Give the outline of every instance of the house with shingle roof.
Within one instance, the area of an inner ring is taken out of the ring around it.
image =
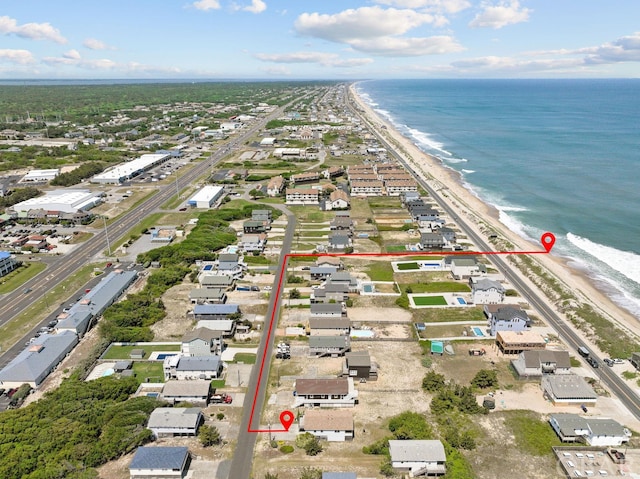
[[[607,447],[620,446],[629,441],[630,438],[622,425],[613,419],[602,418],[582,417],[576,414],[564,413],[559,414],[551,414],[549,421],[550,424],[562,442],[584,442],[591,446],[603,446]]]
[[[389,440],[389,451],[391,458],[391,464],[393,468],[402,471],[407,471],[411,477],[424,475],[429,476],[445,475],[446,471],[446,456],[443,444],[438,440]]]
[[[565,350],[531,350],[521,352],[517,358],[511,361],[513,367],[521,378],[531,378],[540,377],[544,374],[571,374],[571,366],[569,353]]]
[[[153,410],[148,421],[147,428],[151,430],[156,438],[171,436],[195,436],[199,427],[205,420],[200,408],[183,408],[161,407]]]
[[[166,479],[183,478],[187,473],[190,462],[190,455],[187,447],[177,446],[172,447],[166,446],[140,446],[137,450],[129,466],[130,479],[149,479],[150,477]]]
[[[295,396],[294,407],[306,406],[307,407],[353,407],[357,402],[358,392],[355,388],[353,378],[340,378],[336,379],[296,379],[294,395]]]
[[[343,409],[332,410],[320,409],[312,409],[306,411],[304,415],[300,420],[300,432],[308,432],[312,434],[317,438],[331,442],[342,442],[353,439],[354,435],[354,425],[353,414],[351,411]]]

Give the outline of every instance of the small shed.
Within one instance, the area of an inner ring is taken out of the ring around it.
[[[133,359],[143,359],[145,355],[145,351],[142,349],[133,349],[130,353],[130,358]]]
[[[431,341],[431,348],[430,350],[431,354],[436,354],[443,355],[444,351],[444,345],[443,341]]]

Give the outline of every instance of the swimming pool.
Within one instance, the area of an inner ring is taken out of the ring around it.
[[[478,336],[484,336],[484,334],[482,330],[478,327],[473,327],[472,330],[473,330],[475,335]]]
[[[467,304],[465,300],[463,298],[457,297],[459,298],[456,298],[459,304],[464,305],[466,305]]]
[[[110,369],[106,369],[102,374],[102,377],[105,377],[113,375],[115,371],[114,370],[113,368],[108,368]]]
[[[213,265],[206,265],[203,267],[203,271],[209,271],[213,269]]]
[[[174,356],[178,353],[159,353],[157,356],[157,360],[163,360],[167,357]]]
[[[373,285],[369,284],[364,284],[363,287],[363,292],[368,293],[372,293],[373,291]]]
[[[370,330],[351,330],[350,335],[351,337],[358,338],[370,338],[374,337],[374,332]]]

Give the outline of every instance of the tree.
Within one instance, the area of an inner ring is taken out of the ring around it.
[[[380,468],[380,472],[383,476],[387,477],[391,477],[395,475],[395,472],[392,466],[390,457],[386,457],[382,462]]]
[[[313,439],[312,439],[305,444],[304,449],[307,455],[311,456],[315,456],[322,452],[323,450],[322,445],[321,445],[319,440],[314,435]]]
[[[251,189],[249,192],[250,197],[254,200],[257,198],[261,198],[265,196],[264,192],[263,192],[260,190],[253,188],[255,189]]]
[[[417,440],[430,439],[432,436],[432,431],[424,416],[418,413],[406,411],[392,418],[389,423],[389,429],[394,435],[395,439],[404,440]]]
[[[494,387],[498,385],[497,371],[493,370],[481,369],[474,377],[471,382],[472,385],[478,388],[484,389]]]
[[[264,477],[264,479],[278,479],[278,475],[276,474],[272,474],[269,472],[267,472]]]
[[[296,287],[289,292],[289,298],[292,299],[298,299],[301,297],[301,293],[300,292]]]
[[[435,371],[429,371],[423,379],[422,384],[423,389],[430,392],[435,392],[443,389],[446,383],[444,375],[436,373]]]
[[[201,443],[204,447],[207,447],[220,444],[221,440],[221,437],[219,432],[215,426],[202,425],[199,431],[198,436]]]

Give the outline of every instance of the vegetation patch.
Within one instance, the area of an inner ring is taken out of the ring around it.
[[[540,415],[532,411],[520,410],[515,411],[505,411],[501,413],[505,418],[505,424],[514,436],[517,447],[526,453],[536,456],[541,456],[552,455],[552,446],[560,446],[561,442],[547,421],[542,420]]]
[[[389,262],[383,262],[377,261],[369,263],[365,269],[365,273],[369,276],[372,281],[393,281],[394,278],[393,273],[393,268]]]
[[[413,296],[412,298],[415,305],[418,306],[445,306],[448,304],[446,300],[443,296]]]
[[[412,262],[410,263],[398,263],[396,266],[399,271],[413,270],[417,270],[421,269],[417,262]]]

